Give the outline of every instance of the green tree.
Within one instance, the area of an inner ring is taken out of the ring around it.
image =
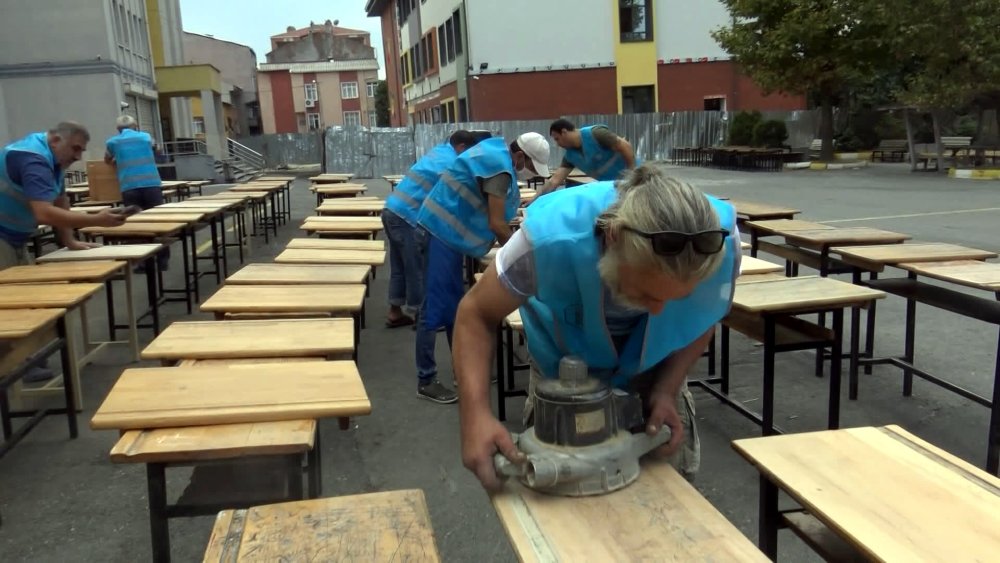
[[[744,71],[766,92],[782,92],[813,96],[821,109],[820,137],[822,141],[821,160],[833,160],[833,107],[845,91],[865,83],[895,61],[886,52],[886,7],[880,3],[867,0],[723,0],[732,18],[730,25],[715,30],[712,35],[723,48],[734,57]]]
[[[388,90],[387,81],[381,79],[376,86],[375,99],[376,118],[377,126],[384,127],[389,127],[391,123],[391,118],[389,94]]]

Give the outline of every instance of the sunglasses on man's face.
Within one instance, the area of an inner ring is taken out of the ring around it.
[[[689,243],[696,253],[705,255],[717,253],[721,250],[730,232],[725,229],[704,231],[695,233],[689,233],[668,231],[648,233],[624,225],[623,229],[650,240],[654,252],[663,256],[672,256],[681,253]]]

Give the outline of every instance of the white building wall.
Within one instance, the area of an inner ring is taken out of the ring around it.
[[[675,58],[683,61],[689,58],[695,61],[704,58],[729,60],[729,56],[715,41],[711,36],[711,31],[728,24],[730,20],[729,12],[719,0],[700,0],[694,3],[687,0],[657,0],[654,5],[653,15],[658,59],[668,63]]]

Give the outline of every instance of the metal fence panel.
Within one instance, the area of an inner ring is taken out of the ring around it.
[[[416,159],[412,131],[406,128],[331,127],[326,130],[326,145],[325,172],[351,173],[360,178],[379,178],[385,175],[403,174],[412,166]]]
[[[264,156],[266,168],[277,168],[286,165],[298,165],[317,164],[322,162],[322,154],[321,133],[298,133],[272,134],[239,138],[235,140]]]

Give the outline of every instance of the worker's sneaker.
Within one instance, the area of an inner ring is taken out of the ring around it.
[[[457,394],[453,390],[449,389],[436,380],[432,382],[418,386],[417,396],[441,404],[448,404],[456,402],[458,398]]]

